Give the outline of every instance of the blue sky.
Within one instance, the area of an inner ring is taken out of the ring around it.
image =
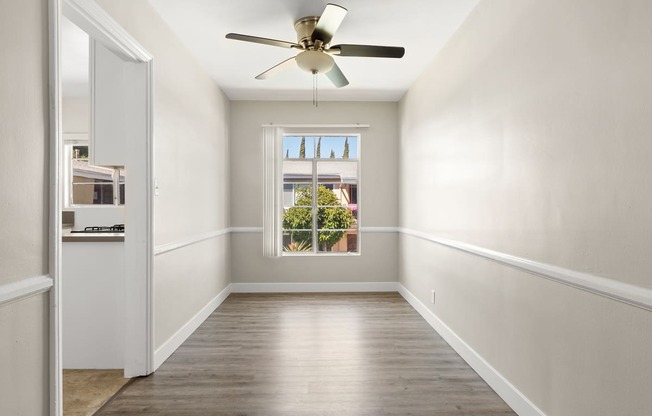
[[[324,136],[321,140],[321,158],[329,158],[332,149],[336,158],[341,158],[343,153],[346,138],[348,137],[349,147],[349,159],[356,159],[358,156],[358,136]],[[301,140],[301,136],[285,136],[283,139],[283,151],[282,155],[284,158],[289,149],[289,158],[298,158]],[[314,157],[318,141],[320,136],[306,136],[306,158],[312,158]]]

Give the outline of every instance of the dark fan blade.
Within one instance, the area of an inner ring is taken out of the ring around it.
[[[331,70],[326,73],[326,75],[333,84],[338,88],[344,87],[349,84],[349,82],[341,71],[337,64],[334,64]]]
[[[395,58],[402,58],[406,50],[402,47],[379,46],[369,45],[341,44],[333,46],[327,50],[327,52],[341,56],[366,57]]]
[[[264,72],[255,77],[257,79],[267,79],[271,77],[293,65],[294,65],[295,57],[292,57],[280,63]]]
[[[329,3],[319,19],[311,36],[312,41],[320,40],[325,44],[329,43],[342,22],[348,10],[341,6]]]
[[[227,39],[237,40],[269,45],[280,47],[289,48],[294,48],[303,49],[300,45],[290,42],[272,39],[240,34],[234,33],[230,33],[226,35]]]

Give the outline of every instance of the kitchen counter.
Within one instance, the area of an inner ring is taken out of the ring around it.
[[[64,226],[62,230],[62,241],[65,242],[124,242],[124,232],[120,233],[70,233],[74,229],[71,227],[66,227]]]

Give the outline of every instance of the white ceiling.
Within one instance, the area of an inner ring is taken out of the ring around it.
[[[295,42],[294,21],[304,16],[321,15],[327,0],[149,0],[185,45],[232,100],[312,100],[312,76],[295,67],[269,80],[255,80],[255,76],[297,53],[293,50],[225,39],[226,33],[233,32]],[[348,14],[332,40],[332,44],[344,43],[398,46],[407,48],[403,59],[335,57],[337,63],[350,82],[348,86],[337,90],[324,75],[319,80],[319,100],[353,100],[398,101],[466,18],[479,0],[333,0],[338,4],[348,9]]]
[[[292,50],[225,39],[226,33],[233,32],[296,42],[293,24],[298,18],[311,15],[320,15],[328,1],[324,0],[149,0],[185,45],[232,100],[312,100],[312,76],[294,67],[268,80],[255,80],[255,76],[298,52]],[[350,43],[401,46],[406,48],[405,56],[401,59],[334,57],[350,82],[348,86],[337,90],[323,74],[319,79],[319,100],[349,100],[396,101],[400,98],[466,18],[479,0],[334,0],[350,10],[331,43]],[[88,96],[88,35],[64,17],[62,21],[62,72],[64,96]]]

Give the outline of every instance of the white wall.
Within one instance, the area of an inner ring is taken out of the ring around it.
[[[0,67],[0,173],[0,293],[8,284],[48,273],[48,87],[48,9],[46,0],[28,0],[17,2],[1,0],[0,8],[0,56],[2,60]],[[48,294],[40,294],[12,303],[0,305],[0,415],[46,415],[49,407],[48,310]]]
[[[582,0],[578,1],[486,0],[480,3],[463,26],[401,101],[400,226],[516,256],[652,289],[652,238],[651,206],[652,154],[652,59],[651,2],[644,0]],[[650,312],[563,285],[464,253],[405,235],[400,242],[400,281],[443,321],[547,415],[642,415],[651,411],[652,319]],[[430,289],[437,290],[437,305],[429,304]]]
[[[361,135],[361,187],[360,191],[361,227],[397,227],[398,141],[397,104],[374,102],[320,102],[318,108],[313,107],[310,102],[273,102],[233,101],[231,113],[231,190],[230,203],[232,227],[262,227],[263,215],[263,156],[262,125],[270,123],[279,124],[371,124],[370,128],[357,130]],[[361,233],[361,256],[333,257],[303,257],[265,258],[262,254],[262,233],[235,233],[231,235],[232,265],[232,281],[240,283],[317,282],[378,282],[397,281],[397,235],[393,233]]]
[[[90,130],[90,99],[87,95],[86,97],[62,97],[62,130],[65,139],[65,133],[81,134],[80,133],[88,134]]]
[[[154,164],[160,194],[155,198],[155,243],[157,247],[190,240],[198,236],[228,227],[228,149],[227,145],[229,102],[219,88],[187,51],[146,0],[100,0],[100,4],[115,19],[154,57]],[[155,345],[158,349],[225,287],[229,284],[228,238],[222,236],[155,256],[154,272],[155,296]]]

